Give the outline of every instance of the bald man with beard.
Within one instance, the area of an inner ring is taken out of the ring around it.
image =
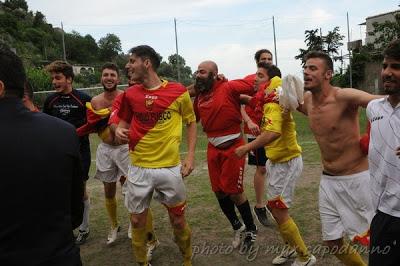
[[[241,135],[241,128],[242,118],[240,112],[240,94],[252,94],[254,89],[252,83],[244,80],[237,80],[229,81],[218,78],[218,68],[215,62],[211,61],[205,61],[200,63],[195,74],[196,78],[194,88],[197,94],[194,105],[197,118],[201,123],[209,141],[207,151],[207,158],[209,174],[212,189],[216,197],[223,212],[231,224],[234,231],[234,239],[232,244],[235,249],[241,244],[241,235],[244,236],[240,250],[245,253],[251,248],[256,238],[257,232],[257,228],[253,219],[249,203],[243,189],[243,177],[245,162],[244,158],[238,159],[234,153],[235,148],[245,143]],[[235,211],[235,205],[238,210],[243,220],[244,224],[240,221]]]

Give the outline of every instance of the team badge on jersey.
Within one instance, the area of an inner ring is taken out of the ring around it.
[[[152,111],[154,103],[154,102],[158,97],[154,95],[145,95],[145,106],[147,110]]]

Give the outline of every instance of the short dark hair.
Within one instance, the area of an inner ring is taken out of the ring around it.
[[[139,46],[138,46],[131,48],[129,52],[134,55],[141,58],[142,60],[149,59],[151,62],[153,69],[156,71],[160,65],[162,57],[151,47],[147,45],[141,45]]]
[[[387,58],[391,58],[396,60],[400,60],[400,39],[396,39],[396,40],[391,41],[388,46],[384,49],[383,54],[384,57]]]
[[[67,78],[71,77],[73,81],[74,78],[74,75],[72,66],[66,62],[65,61],[57,60],[53,62],[46,66],[46,70],[50,73],[61,73]]]
[[[270,65],[265,62],[261,62],[257,64],[258,69],[259,68],[261,68],[265,69],[270,79],[271,79],[276,76],[281,78],[281,73],[280,69],[276,66],[274,65]]]
[[[260,58],[263,53],[267,53],[271,55],[272,58],[272,55],[271,51],[270,51],[267,49],[261,49],[259,50],[255,53],[254,58],[257,63],[259,62]]]
[[[304,58],[304,62],[305,62],[309,59],[313,58],[317,58],[322,59],[325,63],[328,69],[333,71],[333,62],[331,58],[327,53],[320,51],[311,51],[307,53]]]
[[[105,65],[104,63],[101,69],[101,71],[102,73],[104,69],[110,69],[116,71],[118,76],[119,76],[119,71],[118,66],[114,63],[110,62],[106,62]]]
[[[6,95],[13,95],[22,98],[24,93],[24,86],[26,79],[26,74],[23,65],[22,60],[13,52],[9,49],[6,45],[0,44],[0,80],[4,83]]]

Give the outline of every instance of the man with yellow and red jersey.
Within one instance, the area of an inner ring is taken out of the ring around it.
[[[125,92],[118,115],[121,119],[116,130],[116,137],[122,142],[129,142],[131,163],[129,167],[128,176],[125,184],[126,188],[125,204],[131,214],[131,220],[133,228],[132,242],[136,261],[141,265],[149,265],[146,255],[147,247],[146,217],[153,193],[156,192],[156,199],[167,207],[171,223],[174,230],[175,240],[183,256],[184,265],[191,265],[192,250],[191,245],[191,231],[185,220],[184,211],[186,204],[186,194],[183,178],[191,173],[194,167],[194,155],[196,139],[196,126],[193,108],[188,91],[182,84],[161,80],[158,76],[156,71],[160,64],[160,57],[151,46],[142,45],[130,49],[131,55],[127,66],[136,84]],[[182,126],[183,122],[187,127],[188,154],[184,161],[180,162],[179,150],[182,134]]]

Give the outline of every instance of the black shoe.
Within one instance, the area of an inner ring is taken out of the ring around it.
[[[267,227],[271,225],[268,219],[267,212],[267,211],[266,207],[259,208],[255,207],[254,207],[253,211],[258,222],[262,225]]]
[[[257,233],[257,229],[255,230],[247,230],[244,232],[243,241],[241,245],[239,253],[244,254],[251,250],[252,247],[256,239]]]
[[[75,244],[77,245],[81,245],[85,243],[87,238],[88,238],[89,234],[89,230],[87,231],[83,231],[79,230],[78,234],[75,240]]]

